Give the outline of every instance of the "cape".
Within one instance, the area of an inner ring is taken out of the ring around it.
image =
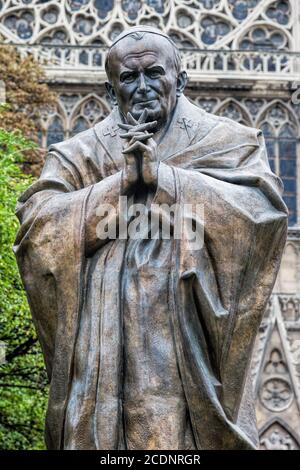
[[[179,369],[190,416],[193,433],[197,449],[252,449],[257,447],[257,434],[252,389],[248,372],[255,338],[278,271],[287,231],[287,209],[281,197],[283,183],[271,172],[261,131],[238,124],[226,118],[212,115],[200,109],[181,96],[178,100],[171,122],[158,149],[160,160],[157,189],[154,198],[156,203],[200,204],[204,206],[203,227],[205,240],[201,249],[191,250],[188,238],[172,239],[172,266],[169,285],[170,315]],[[16,257],[43,352],[50,383],[49,403],[46,419],[46,444],[49,449],[63,449],[68,435],[73,432],[77,436],[75,446],[79,449],[122,449],[120,431],[122,424],[122,297],[121,292],[122,278],[126,273],[125,257],[127,241],[119,239],[105,241],[96,249],[86,246],[86,230],[88,207],[96,193],[99,202],[117,205],[124,159],[121,152],[124,141],[120,138],[117,124],[121,118],[116,107],[108,117],[94,127],[50,148],[40,177],[19,199],[16,212],[21,224],[14,246]],[[76,347],[81,328],[85,328],[86,343],[81,352],[81,361],[77,360]],[[71,401],[73,405],[73,429],[67,423],[67,408]],[[80,388],[75,385],[81,375]]]

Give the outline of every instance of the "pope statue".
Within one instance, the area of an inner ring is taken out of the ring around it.
[[[278,271],[287,231],[287,209],[281,198],[282,186],[280,179],[271,172],[261,131],[241,125],[226,118],[212,115],[192,104],[183,94],[187,79],[186,71],[182,71],[179,51],[169,37],[157,29],[141,26],[125,30],[112,44],[106,57],[107,89],[114,106],[108,117],[90,129],[50,147],[40,178],[18,199],[17,214],[21,224],[14,248],[33,318],[44,355],[50,386],[45,435],[47,448],[55,449],[256,449],[258,443],[249,367],[254,341]],[[159,229],[153,236],[147,221],[163,206],[159,219],[170,223],[169,238]],[[142,219],[131,208],[136,206],[144,215],[137,236],[125,236],[121,228]],[[115,236],[104,236],[99,227],[111,225],[114,220],[116,224]],[[202,243],[192,244],[189,225],[202,234]],[[179,219],[165,208],[190,208]],[[126,200],[129,208],[127,216],[120,201]]]

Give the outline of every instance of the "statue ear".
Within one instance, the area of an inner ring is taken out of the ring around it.
[[[109,82],[105,82],[105,84],[106,90],[109,96],[111,101],[112,101],[113,105],[117,105],[117,101],[115,93],[113,86]]]
[[[183,92],[186,86],[188,79],[186,71],[182,71],[178,74],[177,81],[176,96],[179,97]]]

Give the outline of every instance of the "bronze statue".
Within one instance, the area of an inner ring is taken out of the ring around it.
[[[188,76],[181,68],[179,51],[169,37],[154,28],[139,26],[123,32],[109,49],[106,64],[108,79],[107,90],[114,104],[112,114],[94,127],[50,148],[41,176],[19,199],[17,211],[21,224],[14,249],[43,352],[50,381],[50,392],[46,423],[46,441],[48,449],[252,449],[257,447],[257,433],[251,385],[248,372],[254,340],[278,270],[287,230],[287,210],[281,198],[282,183],[270,170],[262,133],[224,118],[212,115],[193,105],[183,94]],[[120,208],[120,196],[128,199],[129,208],[136,204],[144,208],[144,222],[160,206],[201,206],[204,213],[190,211],[188,218],[203,230],[203,245],[192,248],[183,224],[182,237],[175,236],[176,224],[172,213],[164,210],[170,225],[170,237],[150,236],[148,223],[140,224],[141,237],[100,237],[97,228],[106,217],[97,210],[107,204],[115,209],[114,216],[118,228],[121,222],[127,226],[135,216],[125,217]]]

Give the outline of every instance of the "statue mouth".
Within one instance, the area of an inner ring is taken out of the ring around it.
[[[149,100],[144,100],[138,101],[133,104],[137,105],[144,105],[153,103],[154,101],[158,101],[156,100],[158,99],[154,98]]]

